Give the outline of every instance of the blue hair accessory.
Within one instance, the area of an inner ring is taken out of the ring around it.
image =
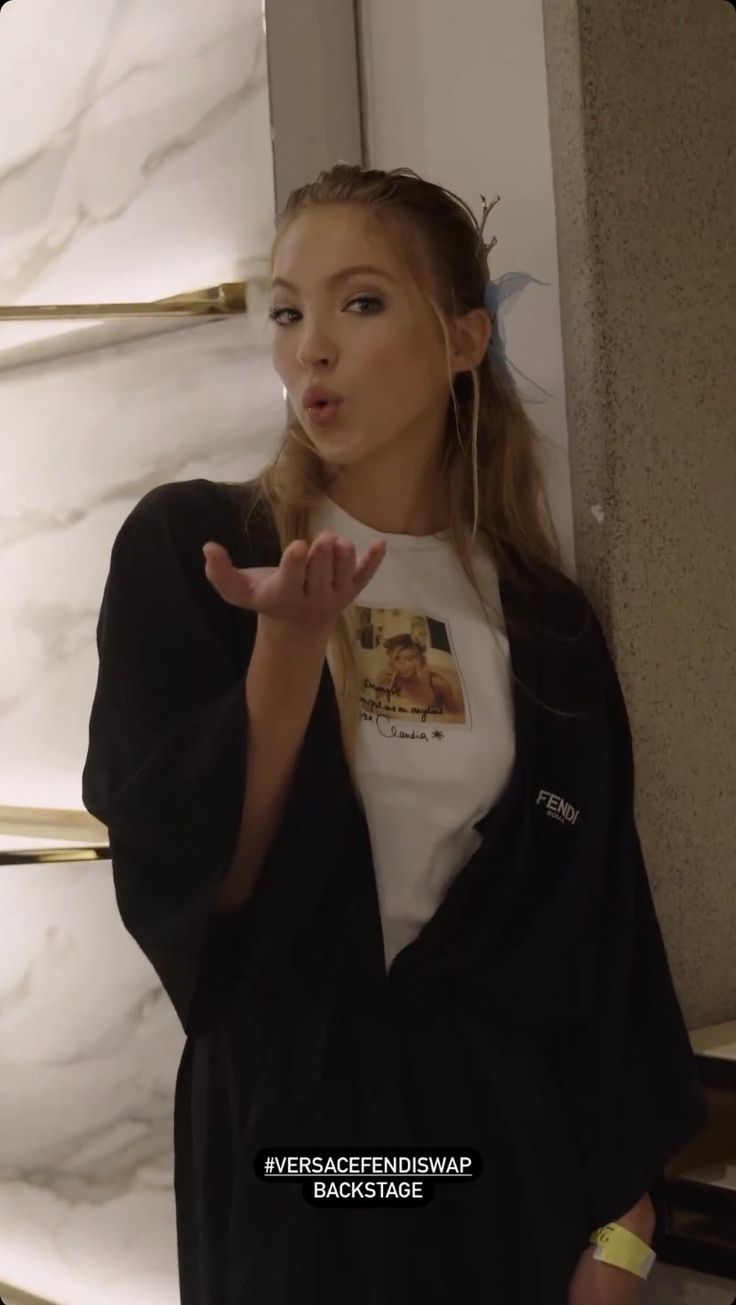
[[[510,367],[549,398],[555,397],[535,383],[507,358],[504,325],[508,309],[530,283],[545,285],[550,285],[524,272],[511,272],[503,275],[497,280],[489,280],[484,291],[484,305],[492,320],[493,332],[488,348],[488,355],[510,386],[517,385],[510,371]],[[490,212],[500,200],[499,195],[490,205],[482,194],[483,214],[480,230],[481,241],[485,223]],[[483,245],[487,256],[497,243],[495,235],[490,243]],[[536,400],[526,399],[530,403]]]

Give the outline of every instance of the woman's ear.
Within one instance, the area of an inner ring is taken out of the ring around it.
[[[456,371],[469,371],[479,366],[492,338],[493,328],[489,315],[485,308],[476,308],[457,319],[457,326],[455,360],[457,364]]]

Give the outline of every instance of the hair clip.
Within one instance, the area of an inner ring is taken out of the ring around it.
[[[482,240],[485,224],[489,214],[499,201],[501,197],[497,196],[490,204],[482,193],[481,198],[483,206],[482,217],[479,230],[481,241]],[[487,257],[497,243],[497,238],[495,234],[489,243],[483,242],[483,247]]]

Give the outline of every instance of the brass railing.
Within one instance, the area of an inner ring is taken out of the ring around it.
[[[5,836],[39,841],[36,845],[16,849],[0,847],[0,864],[27,862],[31,860],[62,861],[67,860],[96,859],[100,849],[108,846],[107,827],[85,810],[61,808],[25,807],[0,804],[0,840]],[[57,845],[51,847],[51,839]]]
[[[193,315],[233,315],[247,312],[246,292],[248,283],[241,281],[224,283],[151,301],[122,303],[0,306],[0,320],[17,320],[90,319],[165,316],[170,317]]]
[[[0,1302],[5,1302],[6,1300],[13,1305],[54,1305],[48,1298],[43,1298],[0,1281]]]

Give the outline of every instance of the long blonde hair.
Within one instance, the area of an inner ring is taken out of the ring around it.
[[[384,171],[340,163],[291,193],[277,221],[270,265],[283,232],[295,217],[320,205],[349,204],[369,209],[389,239],[400,240],[405,268],[440,324],[446,347],[449,398],[442,472],[449,492],[449,539],[485,611],[486,605],[475,575],[468,547],[467,523],[472,518],[472,539],[482,535],[500,576],[514,571],[513,551],[547,586],[565,574],[537,451],[541,438],[512,383],[487,353],[477,368],[452,377],[448,324],[450,317],[482,306],[488,275],[487,256],[477,221],[467,204],[451,192],[405,168]],[[283,550],[295,539],[311,541],[310,516],[329,488],[330,473],[294,415],[283,430],[274,458],[249,484],[256,487],[256,500],[266,504]],[[354,759],[360,712],[360,681],[356,650],[357,627],[352,604],[340,616],[329,644],[341,669],[341,682],[336,687],[346,759],[355,782]]]

